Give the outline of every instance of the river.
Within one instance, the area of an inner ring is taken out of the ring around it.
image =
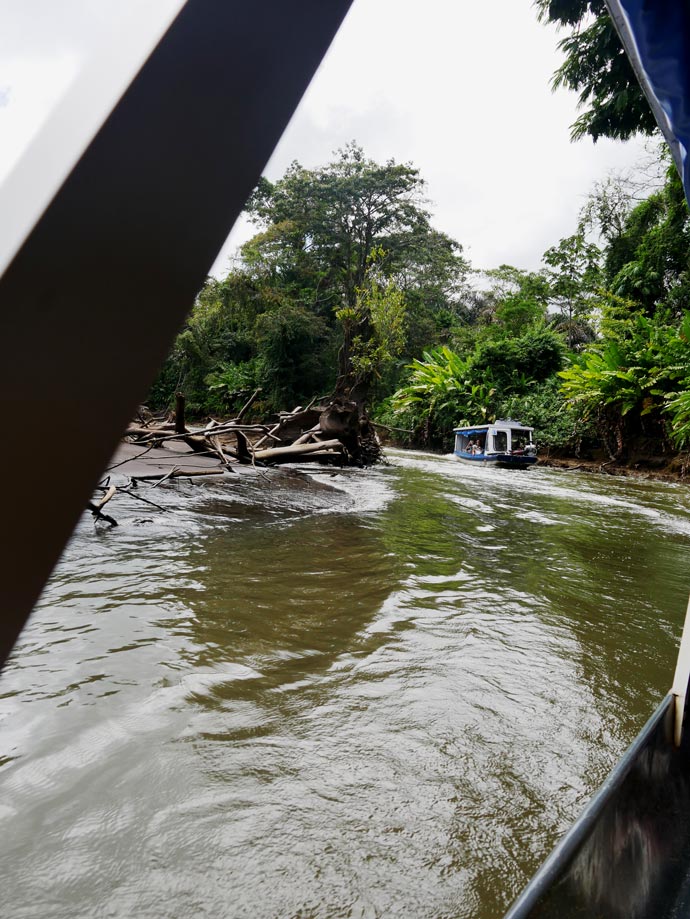
[[[121,526],[108,532],[83,519],[0,680],[0,914],[4,917],[245,917],[253,919],[372,919],[376,917],[498,919],[579,811],[669,688],[690,582],[690,492],[681,485],[536,468],[525,473],[477,468],[434,455],[393,451],[388,465],[365,472],[324,473],[295,483],[280,475],[222,487],[187,484],[140,491],[166,510],[119,497],[110,505]]]

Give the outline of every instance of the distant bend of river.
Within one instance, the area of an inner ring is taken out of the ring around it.
[[[215,488],[189,484],[158,488],[151,496],[166,512],[121,497],[110,506],[122,525],[106,533],[84,518],[0,681],[0,916],[15,919],[94,917],[246,917],[250,919],[318,919],[392,917],[498,919],[579,811],[669,687],[690,583],[690,495],[683,485],[534,469],[524,473],[476,468],[445,457],[393,451],[390,464],[366,472],[346,471],[291,485],[287,477]]]

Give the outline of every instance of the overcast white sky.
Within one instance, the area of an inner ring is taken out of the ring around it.
[[[532,269],[539,267],[542,252],[575,229],[577,214],[592,183],[613,169],[628,168],[641,158],[642,141],[624,144],[609,141],[569,143],[569,126],[576,116],[576,98],[566,91],[550,92],[550,77],[560,60],[555,29],[539,25],[530,0],[484,0],[480,3],[439,0],[357,0],[265,171],[269,178],[277,179],[294,158],[309,167],[329,162],[333,150],[355,139],[370,158],[413,162],[427,181],[435,225],[460,241],[475,268],[489,268],[505,262]],[[168,10],[171,0],[0,0],[0,181],[5,176],[51,108],[77,76],[84,63],[108,37],[111,20],[142,2]],[[248,237],[251,228],[240,222],[216,261],[212,273],[222,275],[237,244]]]

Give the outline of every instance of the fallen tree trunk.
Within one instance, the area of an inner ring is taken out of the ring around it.
[[[232,462],[251,464],[258,462],[265,464],[290,462],[312,454],[327,461],[337,458],[348,465],[369,465],[380,458],[380,446],[373,427],[361,407],[354,401],[339,397],[322,404],[310,403],[306,410],[299,405],[289,412],[282,412],[272,426],[259,423],[242,423],[243,419],[261,390],[256,390],[242,408],[236,418],[223,422],[212,419],[204,428],[190,429],[185,425],[185,400],[181,393],[176,393],[175,432],[171,433],[168,425],[152,427],[147,418],[145,426],[133,424],[128,427],[126,436],[145,447],[167,449],[179,456],[180,450],[174,443],[182,442],[197,456],[214,456],[222,468],[229,468]]]
[[[320,431],[320,426],[321,425],[317,424],[307,431],[293,442],[293,445],[298,445],[302,444],[307,443],[314,437],[314,435]]]
[[[137,481],[155,481],[155,487],[173,479],[203,476],[221,478],[228,472],[238,472],[231,467],[235,464],[268,466],[286,463],[319,463],[332,466],[368,465],[379,461],[381,449],[373,427],[357,402],[338,397],[324,403],[322,399],[312,401],[305,409],[299,406],[289,412],[280,413],[274,424],[242,422],[258,395],[257,389],[245,403],[236,418],[221,422],[212,418],[203,428],[188,428],[185,419],[185,400],[183,394],[177,393],[174,422],[153,417],[145,408],[139,410],[136,421],[127,428],[121,449],[130,455],[113,463],[110,469],[128,477],[133,487]],[[103,512],[103,508],[116,492],[111,486],[100,501],[87,503],[95,519],[117,526],[117,521]],[[126,485],[122,493],[165,511],[162,506],[126,490]],[[240,482],[241,478],[235,474],[229,481]]]
[[[335,453],[341,453],[345,451],[342,443],[335,439],[312,444],[294,445],[283,447],[279,447],[256,451],[254,454],[255,458],[264,462],[277,461],[288,462],[292,458],[300,458],[311,453],[316,453],[322,451],[329,451]]]

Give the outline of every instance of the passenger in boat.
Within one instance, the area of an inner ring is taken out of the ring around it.
[[[472,446],[471,451],[474,455],[478,455],[483,453],[483,446],[479,440],[475,442],[474,441]]]

